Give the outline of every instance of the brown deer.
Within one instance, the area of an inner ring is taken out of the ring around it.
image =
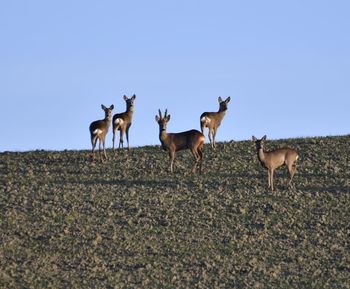
[[[98,120],[91,123],[89,127],[91,139],[92,149],[91,156],[93,161],[94,157],[94,150],[98,139],[99,141],[99,153],[102,161],[101,147],[101,143],[103,145],[103,149],[105,158],[106,160],[107,158],[105,147],[105,138],[112,120],[112,110],[114,109],[114,105],[111,105],[109,108],[105,107],[102,103],[101,108],[104,110],[105,114],[105,118],[102,120]]]
[[[117,131],[120,130],[120,133],[119,148],[123,148],[123,144],[124,140],[123,141],[124,134],[125,132],[128,145],[128,149],[130,149],[129,140],[129,130],[132,123],[133,114],[134,110],[134,100],[136,99],[136,95],[133,95],[133,96],[129,98],[125,95],[123,97],[126,103],[126,111],[122,113],[118,113],[113,116],[113,151],[115,147],[115,136]]]
[[[175,157],[175,153],[180,150],[190,149],[195,159],[195,164],[192,171],[196,172],[198,166],[200,173],[202,170],[202,165],[203,155],[202,151],[205,139],[203,134],[197,130],[191,130],[183,132],[177,133],[166,133],[166,126],[170,119],[170,115],[167,114],[167,110],[165,110],[165,114],[163,118],[160,109],[159,112],[159,116],[154,117],[159,125],[159,137],[163,150],[167,150],[169,154],[170,160],[169,166],[171,174],[173,171],[173,165]]]
[[[287,165],[290,176],[290,180],[288,184],[290,186],[294,175],[296,172],[296,164],[295,164],[299,157],[298,153],[295,149],[287,148],[282,148],[278,149],[268,152],[264,151],[264,144],[266,140],[266,135],[259,140],[254,136],[252,136],[252,141],[255,142],[257,151],[258,158],[261,164],[264,168],[268,170],[268,187],[274,190],[273,183],[273,179],[274,171],[282,165]]]
[[[204,133],[205,126],[206,128],[207,126],[209,130],[208,135],[212,148],[216,147],[215,139],[217,130],[221,123],[225,115],[227,109],[227,105],[230,101],[230,97],[229,96],[226,100],[222,100],[220,96],[218,99],[219,104],[219,108],[218,112],[204,112],[200,117],[200,122],[201,132]]]

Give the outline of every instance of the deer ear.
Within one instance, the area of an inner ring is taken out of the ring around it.
[[[160,120],[159,116],[156,115],[155,118],[156,122],[159,122]]]
[[[101,103],[101,108],[104,110],[107,108],[102,104]]]
[[[267,137],[265,134],[262,138],[262,140],[264,140],[265,141]]]
[[[170,115],[167,116],[167,121],[171,120],[170,119]]]
[[[123,98],[125,100],[127,100],[128,99],[126,95],[124,95]]]
[[[114,109],[114,105],[112,104],[109,109],[112,110]]]
[[[229,103],[231,98],[230,99],[230,95],[225,101],[227,103]]]
[[[252,136],[252,141],[255,142],[257,141],[255,140],[257,140],[255,136]]]
[[[136,99],[136,95],[134,94],[132,97],[133,101],[134,100]]]
[[[222,102],[222,98],[219,96],[218,98],[218,102],[221,103]]]

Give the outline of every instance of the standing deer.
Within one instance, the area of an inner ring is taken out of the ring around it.
[[[290,180],[288,184],[290,186],[294,175],[296,172],[296,164],[295,164],[299,157],[298,152],[294,149],[288,148],[284,148],[278,149],[268,152],[264,151],[264,144],[266,140],[266,135],[259,140],[254,136],[252,136],[252,141],[255,142],[257,151],[258,158],[261,164],[264,168],[268,170],[268,187],[274,190],[273,183],[273,177],[274,171],[282,165],[287,165],[290,176]]]
[[[222,100],[220,96],[218,99],[219,104],[219,108],[218,112],[204,112],[200,117],[200,122],[201,132],[204,133],[204,127],[208,127],[209,130],[208,135],[212,148],[216,148],[215,138],[217,130],[221,123],[225,115],[227,109],[227,105],[230,101],[230,97],[229,96],[226,100]]]
[[[91,139],[92,149],[91,156],[93,160],[94,158],[94,150],[98,139],[99,141],[99,153],[102,161],[101,148],[101,144],[103,145],[103,149],[105,158],[107,159],[107,157],[105,147],[105,138],[112,120],[112,110],[114,109],[114,105],[111,105],[109,108],[105,107],[102,103],[101,108],[104,110],[105,114],[105,118],[102,120],[98,120],[91,123],[89,127]]]
[[[122,96],[126,103],[126,111],[122,113],[118,113],[113,116],[113,151],[115,147],[115,137],[117,130],[120,130],[120,133],[119,148],[122,147],[123,149],[123,141],[124,143],[123,137],[125,132],[128,145],[128,149],[130,149],[129,140],[129,129],[132,123],[133,114],[134,110],[134,100],[136,99],[136,95],[135,94],[130,98],[129,99],[126,95]]]
[[[170,160],[169,166],[171,174],[173,171],[173,165],[176,151],[187,149],[190,149],[195,159],[195,164],[192,171],[196,172],[198,166],[200,173],[202,170],[202,165],[203,155],[202,151],[205,139],[203,134],[197,130],[191,130],[183,132],[177,133],[166,133],[166,126],[170,119],[170,115],[167,114],[167,110],[165,110],[165,114],[163,118],[160,109],[159,112],[159,116],[155,117],[156,121],[159,125],[159,137],[163,150],[167,150],[169,154]]]

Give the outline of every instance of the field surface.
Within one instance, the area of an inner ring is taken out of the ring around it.
[[[203,175],[190,173],[193,163],[192,156],[189,151],[178,152],[173,174],[168,173],[168,155],[157,146],[138,147],[128,150],[107,151],[109,161],[89,161],[89,151],[55,151],[5,152],[0,154],[0,288],[350,288],[350,136],[307,138],[267,141],[266,149],[289,146],[298,149],[300,156],[293,188],[287,188],[287,168],[280,168],[275,175],[275,192],[267,190],[267,173],[258,162],[254,144],[249,141],[219,143],[215,151],[205,144],[204,152]]]

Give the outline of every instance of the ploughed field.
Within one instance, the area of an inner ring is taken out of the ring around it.
[[[280,168],[275,174],[275,192],[267,190],[267,173],[258,162],[254,144],[250,141],[220,143],[214,152],[207,143],[204,148],[203,175],[190,173],[194,160],[189,151],[177,152],[173,174],[168,174],[168,155],[157,146],[138,147],[128,150],[107,151],[109,160],[105,162],[96,161],[92,163],[89,158],[89,151],[54,151],[6,152],[0,154],[1,189],[0,198],[0,288],[267,288],[350,288],[350,136],[307,138],[267,141],[266,149],[288,146],[298,149],[300,156],[292,189],[287,188],[287,168]]]

